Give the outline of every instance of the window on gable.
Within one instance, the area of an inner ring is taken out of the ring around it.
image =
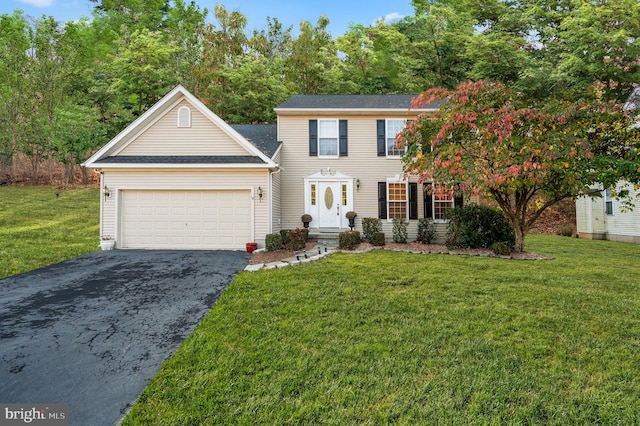
[[[399,119],[387,119],[386,122],[386,155],[389,157],[397,157],[403,155],[405,151],[405,147],[396,147],[396,138],[397,134],[403,130],[405,126],[405,120]]]
[[[190,108],[186,106],[183,106],[178,109],[178,118],[177,127],[191,127],[191,113]]]
[[[334,157],[338,157],[338,120],[318,120],[318,152],[319,156]]]

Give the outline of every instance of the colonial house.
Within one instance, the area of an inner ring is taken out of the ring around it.
[[[100,212],[101,234],[115,240],[118,248],[188,249],[244,249],[247,242],[256,242],[262,247],[266,234],[302,226],[301,215],[311,214],[310,233],[335,233],[349,228],[345,214],[349,211],[357,212],[356,229],[361,229],[361,218],[376,217],[382,220],[384,231],[390,239],[393,218],[408,220],[409,239],[415,238],[418,218],[431,217],[439,226],[440,235],[445,234],[445,211],[462,202],[449,191],[431,190],[433,182],[418,182],[417,178],[404,176],[401,161],[403,149],[396,146],[395,137],[407,122],[423,112],[437,109],[439,105],[433,104],[419,110],[411,109],[412,95],[296,95],[276,107],[277,125],[229,125],[183,87],[178,86],[87,160],[84,165],[98,170],[101,175],[101,197]]]

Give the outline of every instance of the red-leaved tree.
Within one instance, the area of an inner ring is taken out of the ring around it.
[[[438,100],[447,100],[437,113],[424,113],[406,127],[396,140],[407,148],[403,161],[405,172],[493,199],[503,211],[516,230],[515,251],[523,252],[526,233],[545,210],[561,200],[591,193],[589,186],[598,183],[610,188],[620,179],[639,183],[640,167],[638,161],[638,130],[631,128],[621,103],[601,102],[596,99],[577,103],[549,100],[542,102],[526,99],[498,82],[464,82],[454,90],[432,89],[415,98],[413,108],[419,108]]]

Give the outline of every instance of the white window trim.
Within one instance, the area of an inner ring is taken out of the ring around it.
[[[447,223],[450,221],[447,219],[441,218],[437,219],[435,218],[436,214],[436,202],[438,202],[443,204],[447,201],[446,200],[442,201],[437,201],[436,198],[435,193],[435,189],[432,195],[432,210],[434,218],[433,217],[434,222],[441,223]],[[450,207],[450,208],[454,208],[455,206],[455,197],[452,191],[448,190],[451,191],[451,200],[449,201]],[[441,185],[436,182],[431,183],[434,188],[434,190],[437,185]]]
[[[191,111],[189,107],[187,106],[182,106],[178,108],[177,121],[177,127],[182,128],[186,128],[191,127]],[[185,124],[182,123],[182,117],[184,113],[184,111],[186,111],[187,117],[187,123]]]
[[[405,188],[405,201],[406,217],[403,219],[407,221],[409,220],[409,192],[408,181],[395,176],[394,178],[387,178],[386,183],[386,198],[387,220],[388,222],[392,222],[394,218],[391,217],[390,208],[390,184],[404,184]]]
[[[406,127],[407,120],[405,119],[385,119],[385,153],[387,158],[396,159],[401,158],[402,154],[397,155],[391,154],[389,153],[388,134],[388,130],[389,122],[392,121],[403,121],[404,124],[403,129]],[[394,134],[394,141],[397,134],[397,132],[395,136]]]
[[[318,158],[339,158],[340,150],[339,142],[340,136],[339,119],[319,119],[318,122],[317,150],[318,154]],[[336,151],[336,155],[323,155],[321,152],[321,145],[320,147],[322,137],[321,130],[322,126],[321,125],[322,122],[335,122],[336,133],[335,136],[336,143],[335,145]]]

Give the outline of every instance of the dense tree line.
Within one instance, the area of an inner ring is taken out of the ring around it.
[[[0,177],[28,172],[32,180],[52,178],[53,165],[65,164],[65,180],[74,180],[76,166],[180,82],[225,120],[234,123],[274,122],[273,107],[293,94],[374,93],[419,93],[430,88],[454,88],[465,80],[495,80],[532,99],[559,98],[573,100],[588,97],[623,100],[640,80],[640,4],[635,0],[412,0],[414,14],[392,23],[354,24],[340,37],[329,34],[327,17],[301,22],[296,30],[272,16],[259,31],[248,32],[246,17],[219,4],[211,11],[184,0],[90,0],[96,4],[91,19],[62,23],[50,17],[31,18],[18,11],[0,18]]]

